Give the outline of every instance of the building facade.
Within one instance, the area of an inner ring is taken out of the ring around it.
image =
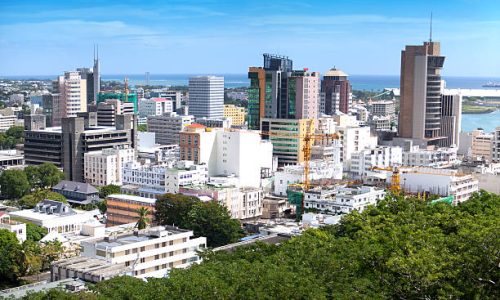
[[[441,147],[459,147],[459,140],[461,129],[462,101],[462,94],[442,94],[441,97],[441,134],[444,138],[438,141],[438,145]]]
[[[441,99],[442,84],[441,77],[441,69],[443,68],[445,57],[440,55],[440,43],[429,41],[420,46],[406,46],[401,55],[401,81],[400,85],[401,89],[400,104],[399,126],[398,128],[400,137],[422,140],[430,144],[437,144],[442,139],[441,128],[441,110],[442,106]]]
[[[320,112],[329,115],[333,115],[339,112],[348,113],[349,110],[352,104],[352,89],[346,73],[333,67],[325,74],[321,83],[321,95]]]
[[[168,113],[163,115],[157,116],[151,116],[147,117],[148,131],[155,133],[155,140],[157,144],[166,145],[179,144],[179,140],[180,132],[187,126],[194,122],[194,116],[190,115],[179,115],[176,113]]]
[[[106,197],[107,213],[107,220],[106,227],[110,227],[124,224],[135,223],[139,220],[138,210],[143,207],[148,209],[148,213],[147,218],[152,222],[154,222],[155,203],[157,199],[154,199],[136,196],[120,194],[113,194]]]
[[[376,148],[370,149],[364,149],[358,152],[353,153],[351,157],[350,172],[357,177],[360,176],[365,176],[376,167],[384,168],[401,165],[403,160],[402,158],[403,152],[401,147],[397,147],[377,146]]]
[[[189,80],[189,102],[188,102],[190,113],[197,118],[223,118],[224,90],[224,78],[215,76],[200,76],[198,77],[191,77]]]
[[[238,107],[232,104],[225,104],[224,107],[224,117],[227,118],[231,118],[231,122],[233,126],[241,126],[245,124],[245,118],[246,114],[245,109],[244,107]]]
[[[135,161],[135,152],[133,148],[125,147],[118,147],[115,148],[89,152],[84,154],[84,170],[85,182],[89,183],[96,186],[103,186],[112,184],[117,185],[122,185],[123,181],[123,177],[122,168],[128,163]]]

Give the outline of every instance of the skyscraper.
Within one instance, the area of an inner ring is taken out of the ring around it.
[[[401,55],[401,71],[400,86],[401,90],[400,103],[399,128],[399,136],[402,138],[408,138],[420,140],[433,145],[438,144],[439,140],[443,138],[441,134],[441,98],[442,84],[440,72],[444,64],[445,57],[440,55],[440,46],[439,42],[424,42],[422,46],[406,46]]]
[[[63,74],[65,75],[59,76],[57,80],[53,82],[53,86],[55,94],[59,94],[59,108],[57,115],[53,112],[55,123],[60,125],[60,119],[68,117],[76,117],[78,112],[87,112],[87,80],[82,78],[80,71],[70,71]]]
[[[197,118],[223,118],[224,90],[224,78],[215,76],[198,76],[189,78],[189,99],[188,104],[190,113]]]
[[[352,89],[346,73],[336,68],[332,68],[325,74],[321,83],[321,112],[328,115],[332,115],[339,111],[344,113],[348,112],[352,104]]]
[[[264,67],[250,67],[248,74],[250,81],[250,86],[248,90],[248,125],[250,129],[260,129],[262,118],[283,119],[291,119],[314,118],[318,117],[319,103],[319,72],[309,72],[307,68],[300,70],[293,70],[293,64],[292,60],[285,56],[281,56],[270,54],[264,54]]]

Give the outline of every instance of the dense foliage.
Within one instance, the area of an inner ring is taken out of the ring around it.
[[[500,299],[499,279],[500,227],[500,195],[481,192],[463,204],[453,207],[443,203],[430,206],[419,199],[388,198],[361,213],[354,212],[344,217],[339,225],[318,229],[307,230],[304,234],[278,246],[261,244],[231,252],[204,253],[204,262],[185,270],[173,270],[168,279],[151,279],[147,282],[129,277],[120,277],[97,284],[95,288],[97,294],[86,293],[85,297],[108,299],[325,299],[488,299]],[[40,293],[35,299],[50,299],[46,294]],[[77,299],[83,295],[75,295],[70,299]]]
[[[50,190],[37,190],[29,194],[24,196],[18,201],[18,205],[23,208],[32,208],[36,206],[36,204],[46,199],[51,200],[52,200],[64,203],[68,203],[66,197],[58,193],[54,192]]]
[[[116,194],[120,193],[120,186],[111,184],[110,185],[102,186],[99,190],[99,197],[103,199],[112,194]]]
[[[23,134],[24,130],[23,126],[12,126],[5,132],[0,132],[0,148],[1,150],[6,149],[14,149],[16,145],[22,142]]]
[[[1,173],[0,178],[0,184],[1,188],[0,191],[2,196],[6,198],[14,199],[18,199],[22,197],[28,193],[30,189],[30,185],[27,178],[26,174],[21,170],[11,169],[13,170],[6,170]]]
[[[203,236],[207,238],[207,243],[209,247],[216,247],[237,241],[243,235],[239,221],[232,219],[228,210],[214,201],[202,202],[197,198],[180,194],[165,194],[156,201],[155,208],[155,218],[158,223],[164,225],[174,225],[182,228],[191,229],[196,237]]]
[[[27,235],[28,239],[21,244],[18,241],[15,234],[4,229],[0,229],[0,287],[6,287],[19,284],[18,280],[20,276],[36,274],[49,269],[50,263],[60,258],[63,252],[63,248],[61,243],[57,241],[53,242],[38,243],[34,240],[42,237],[38,236],[41,232],[34,233],[33,227],[27,225],[28,234]]]
[[[47,229],[32,223],[26,223],[26,234],[27,240],[34,241],[32,242],[37,242],[41,240],[48,232]]]
[[[59,183],[60,181],[64,179],[64,173],[58,169],[55,165],[51,163],[45,162],[40,165],[36,166],[30,166],[26,167],[24,171],[26,174],[29,182],[32,189],[48,189]]]

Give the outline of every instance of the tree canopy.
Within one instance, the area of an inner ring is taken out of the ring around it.
[[[316,299],[500,299],[500,269],[498,268],[500,243],[500,195],[481,192],[473,196],[469,201],[453,206],[443,203],[432,205],[416,198],[388,197],[375,207],[370,207],[361,213],[353,212],[344,216],[338,225],[308,230],[301,235],[279,245],[258,244],[237,249],[230,253],[222,251],[205,253],[203,262],[186,269],[173,269],[168,278],[143,280],[127,277],[120,277],[99,283],[95,287],[96,296],[105,299]]]
[[[19,206],[23,207],[24,208],[32,208],[36,206],[36,204],[46,199],[51,200],[52,200],[64,203],[68,203],[66,197],[58,193],[48,190],[36,190],[30,194],[23,196],[18,202]]]
[[[168,193],[163,195],[156,201],[155,208],[155,220],[159,223],[163,225],[173,225],[177,226],[181,228],[188,228],[189,224],[188,215],[190,211],[194,205],[201,201],[196,197],[179,194],[174,194]]]
[[[5,284],[10,283],[16,281],[21,272],[21,264],[20,260],[21,254],[21,246],[18,241],[15,233],[13,233],[5,229],[0,229],[0,288]]]
[[[29,166],[24,169],[31,187],[31,189],[37,189],[35,188],[46,189],[52,187],[64,179],[64,173],[58,169],[55,165],[51,163],[45,162],[40,165],[36,166]]]
[[[111,184],[110,185],[102,186],[99,190],[99,197],[101,198],[105,198],[109,195],[113,194],[117,194],[120,193],[120,186]]]
[[[32,223],[26,223],[26,232],[27,240],[34,241],[32,242],[37,242],[41,240],[48,232],[47,229]]]
[[[22,126],[12,126],[5,132],[1,132],[0,135],[0,149],[14,149],[16,145],[22,142],[24,127]]]
[[[0,178],[0,184],[1,188],[0,190],[3,197],[14,199],[18,199],[25,195],[29,192],[30,186],[26,174],[21,170],[11,169],[13,170],[6,170],[1,173]]]

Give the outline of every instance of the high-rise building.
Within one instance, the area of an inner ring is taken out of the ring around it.
[[[60,124],[60,118],[76,117],[77,113],[87,111],[87,80],[82,78],[80,71],[70,71],[64,73],[64,75],[58,77],[58,78],[53,84],[55,93],[59,94],[59,110],[56,116],[53,111],[53,115],[56,120],[56,125]]]
[[[302,71],[293,71],[289,77],[288,88],[289,107],[288,114],[288,118],[301,119],[314,119],[318,117],[319,110],[320,84],[319,72],[308,72],[306,68]]]
[[[401,55],[401,76],[400,81],[401,94],[400,98],[399,135],[402,138],[406,138],[420,140],[435,146],[442,137],[441,131],[441,107],[442,109],[441,98],[442,84],[440,72],[444,64],[445,57],[440,55],[440,42],[424,42],[422,46],[406,46]]]
[[[321,99],[320,112],[329,115],[335,114],[339,111],[347,114],[352,104],[352,90],[351,85],[348,79],[348,74],[336,68],[332,68],[325,74],[321,83]]]
[[[438,145],[441,147],[449,147],[453,145],[457,147],[459,146],[459,137],[461,129],[462,98],[462,95],[458,94],[442,94],[441,97],[441,129],[440,133],[444,138],[438,141]]]
[[[133,103],[127,102],[122,102],[116,99],[109,99],[104,102],[100,102],[96,107],[97,115],[97,126],[115,126],[116,119],[116,115],[134,114],[134,110]]]
[[[189,78],[189,100],[188,104],[190,113],[197,118],[223,118],[224,90],[224,78],[215,76],[199,76]]]

